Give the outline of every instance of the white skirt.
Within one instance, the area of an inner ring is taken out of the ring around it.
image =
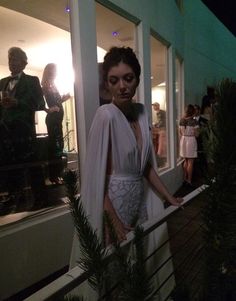
[[[195,136],[182,136],[180,140],[180,156],[184,158],[196,158],[197,156],[197,142]]]
[[[147,208],[146,203],[144,199],[144,188],[143,177],[139,176],[131,175],[129,176],[111,175],[108,181],[108,195],[115,210],[121,221],[126,225],[130,225],[134,226],[134,222],[140,224],[147,220]]]

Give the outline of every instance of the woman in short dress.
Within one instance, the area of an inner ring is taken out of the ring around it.
[[[188,186],[192,186],[192,179],[193,171],[194,159],[197,158],[197,142],[196,138],[199,134],[199,126],[197,121],[194,117],[195,110],[193,105],[189,104],[185,109],[185,113],[183,117],[181,119],[179,124],[180,134],[180,156],[185,159],[184,160],[183,164],[184,178],[184,184],[187,184]]]

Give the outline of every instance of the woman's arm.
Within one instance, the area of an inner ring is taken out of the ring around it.
[[[153,187],[154,187],[157,192],[167,201],[173,205],[178,206],[183,202],[183,199],[179,197],[173,197],[169,192],[164,184],[150,163],[147,163],[144,174],[145,177],[151,185]]]
[[[194,129],[194,133],[195,137],[198,137],[200,133],[200,129],[199,126],[196,126]]]
[[[61,98],[61,103],[62,103],[67,100],[71,97],[69,93],[62,95]]]

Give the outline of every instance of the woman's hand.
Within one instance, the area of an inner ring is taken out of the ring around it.
[[[118,217],[116,213],[115,214],[111,212],[106,212],[108,213],[111,220],[119,242],[126,240],[126,234],[130,231],[132,230],[131,227],[124,225]],[[106,227],[106,245],[112,243],[111,238],[109,234],[109,230],[107,226]]]
[[[71,97],[70,93],[69,93],[62,95],[61,100],[61,102],[63,102],[71,98]]]
[[[55,106],[50,107],[48,110],[49,113],[58,112],[60,111],[60,108],[59,107],[55,105]]]
[[[182,197],[176,197],[170,196],[167,200],[171,205],[176,206],[181,206],[181,203],[184,201]]]
[[[104,203],[104,211],[109,215],[109,219],[110,218],[117,236],[119,242],[126,240],[126,234],[132,230],[132,228],[128,226],[123,224],[121,220],[119,218],[113,206],[112,205],[110,200],[108,196],[105,196]],[[105,224],[105,239],[106,245],[108,245],[112,243],[108,227]]]

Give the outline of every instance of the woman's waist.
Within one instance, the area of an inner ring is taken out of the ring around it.
[[[110,180],[128,181],[142,181],[143,177],[143,175],[138,173],[139,174],[131,174],[133,173],[127,174],[120,174],[114,173],[116,174],[107,175],[107,179]]]
[[[181,136],[188,137],[195,137],[195,135],[193,134],[185,134]]]

